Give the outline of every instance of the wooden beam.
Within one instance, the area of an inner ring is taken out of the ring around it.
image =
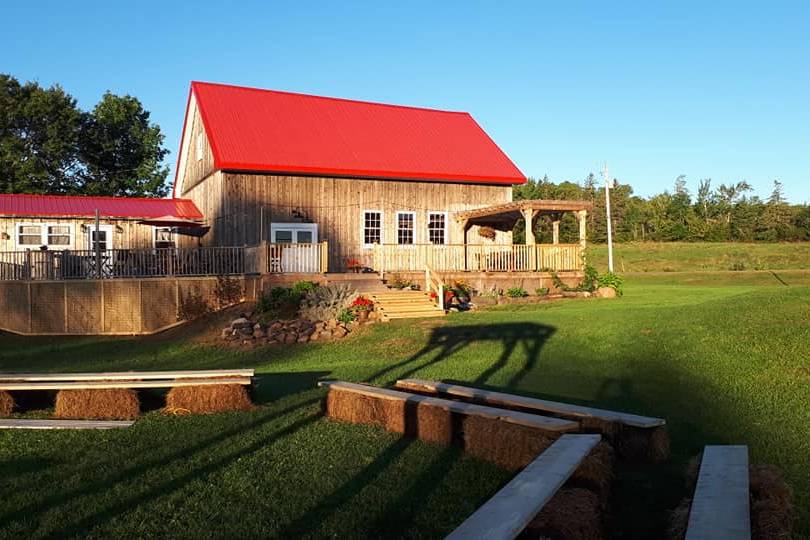
[[[566,200],[547,200],[535,199],[533,200],[523,200],[455,213],[455,219],[461,221],[466,219],[470,219],[505,214],[512,212],[520,213],[526,209],[531,209],[537,212],[543,213],[556,212],[577,212],[583,210],[588,210],[592,208],[592,204],[588,201]]]
[[[599,443],[601,436],[594,434],[565,434],[543,452],[503,488],[446,537],[447,540],[469,540],[485,538],[489,540],[511,540],[517,537],[568,479],[587,455]]]
[[[321,381],[317,384],[322,387],[334,388],[359,394],[383,399],[399,401],[405,400],[412,403],[422,403],[465,415],[470,415],[500,420],[505,422],[527,426],[555,432],[569,432],[579,429],[578,422],[491,407],[454,401],[383,388],[360,384],[340,381]]]
[[[231,378],[211,379],[183,379],[140,381],[94,381],[72,382],[42,382],[0,383],[0,390],[60,390],[64,389],[77,390],[105,389],[114,388],[168,388],[186,386],[201,386],[235,384],[244,385],[250,385],[252,382],[250,378],[235,377]]]
[[[225,370],[203,370],[155,371],[109,372],[74,373],[0,373],[0,382],[69,381],[90,381],[131,380],[176,379],[226,377],[254,377],[254,369],[235,369]]]
[[[749,478],[748,446],[705,446],[696,488],[689,516],[685,540],[725,540],[750,539]]]
[[[124,428],[129,427],[134,424],[134,421],[99,421],[77,420],[26,419],[0,419],[0,429],[22,429],[45,430],[68,429],[107,429]]]
[[[471,387],[421,379],[405,379],[396,381],[395,387],[403,390],[427,393],[466,399],[487,405],[519,408],[523,410],[557,414],[574,418],[595,418],[606,421],[622,423],[626,425],[641,428],[652,428],[665,425],[666,421],[660,418],[648,417],[633,414],[576,405],[533,398],[513,394],[490,391]]]

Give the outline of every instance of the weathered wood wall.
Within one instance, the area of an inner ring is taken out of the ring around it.
[[[203,245],[251,245],[270,239],[270,222],[313,222],[319,225],[319,240],[328,240],[330,255],[329,268],[333,271],[343,268],[347,258],[371,259],[371,248],[363,248],[362,223],[364,209],[383,211],[383,243],[396,243],[396,212],[401,211],[415,211],[415,243],[428,243],[427,222],[429,212],[447,212],[447,243],[464,243],[463,229],[453,218],[452,213],[511,201],[512,186],[480,185],[453,183],[249,174],[218,172],[182,194],[195,201],[213,229],[203,240]],[[470,243],[490,243],[478,235],[475,227],[467,233]],[[499,233],[493,243],[510,243],[511,233]]]
[[[95,335],[100,334],[123,335],[155,333],[179,323],[180,305],[190,299],[201,298],[214,308],[217,304],[214,291],[217,281],[215,277],[179,278],[49,281],[14,281],[0,282],[0,323],[0,329],[26,335]],[[239,277],[245,299],[256,299],[262,281],[257,277]]]
[[[178,179],[180,190],[175,194],[179,197],[184,196],[186,192],[198,184],[204,179],[214,172],[214,162],[213,153],[203,123],[202,118],[197,107],[195,98],[192,96],[185,125],[186,131],[181,142],[182,160],[180,164],[181,171]],[[201,135],[202,149],[202,159],[198,159],[197,150],[198,135]]]
[[[19,217],[0,216],[0,251],[21,251],[27,248],[16,245],[16,223],[73,224],[73,249],[78,250],[91,249],[88,243],[88,233],[80,228],[84,225],[91,229],[95,224],[94,218],[35,218],[23,216]],[[113,248],[118,249],[153,249],[153,227],[146,225],[140,225],[134,220],[100,219],[101,225],[114,225],[113,240]],[[34,250],[39,246],[33,246]]]

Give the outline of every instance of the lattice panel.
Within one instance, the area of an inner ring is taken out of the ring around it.
[[[104,280],[103,285],[104,317],[104,333],[139,333],[141,329],[140,310],[140,289],[138,281],[122,280]]]
[[[141,310],[142,330],[148,332],[154,331],[177,322],[176,284],[175,280],[151,280],[141,282]]]
[[[102,284],[98,281],[71,281],[65,283],[66,289],[67,317],[67,332],[73,334],[95,334],[102,333],[101,304],[101,292]]]
[[[65,285],[61,282],[32,282],[31,287],[31,333],[56,334],[65,333]]]

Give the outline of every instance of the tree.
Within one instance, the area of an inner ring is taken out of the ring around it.
[[[33,81],[22,85],[13,77],[0,74],[0,172],[0,192],[11,193],[70,193],[75,187],[74,177],[81,167],[78,158],[77,146],[82,114],[76,106],[76,101],[57,85],[46,90]]]
[[[757,232],[758,239],[771,241],[778,240],[787,240],[791,235],[791,223],[793,219],[793,215],[784,197],[784,192],[782,184],[778,180],[774,180],[772,192],[762,213],[760,225]]]
[[[149,121],[150,113],[144,110],[139,100],[131,96],[117,96],[107,91],[90,114],[86,115],[82,128],[80,154],[86,170],[83,176],[82,191],[89,194],[130,196],[141,195],[162,197],[167,194],[168,188],[165,184],[169,169],[161,164],[168,151],[162,147],[164,138],[159,127]]]

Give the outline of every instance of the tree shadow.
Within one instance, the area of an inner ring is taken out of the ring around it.
[[[524,365],[512,378],[510,386],[517,384],[527,372],[535,367],[542,347],[555,331],[555,327],[529,322],[476,325],[444,326],[433,328],[428,340],[422,348],[406,359],[382,369],[365,378],[366,382],[384,382],[391,383],[398,378],[406,378],[429,366],[439,363],[456,354],[475,343],[484,343],[488,342],[501,344],[501,355],[474,380],[475,384],[483,384],[506,366],[517,348],[521,347],[526,359]],[[384,381],[378,380],[393,373],[394,378]]]

